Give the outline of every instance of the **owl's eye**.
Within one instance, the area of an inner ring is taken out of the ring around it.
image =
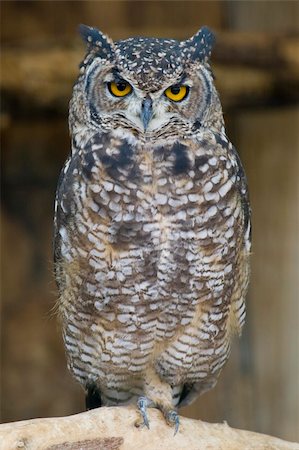
[[[184,99],[188,94],[189,90],[189,86],[183,85],[173,85],[166,89],[165,92],[166,97],[173,101],[178,102]]]
[[[131,93],[132,91],[132,86],[127,82],[123,80],[122,81],[116,82],[109,82],[108,85],[109,92],[113,95],[117,97],[123,97]]]

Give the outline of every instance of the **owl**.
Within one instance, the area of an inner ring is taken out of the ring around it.
[[[177,432],[179,425],[178,407],[188,404],[215,385],[219,374],[229,355],[233,334],[240,333],[245,317],[245,298],[249,275],[250,231],[250,214],[246,178],[237,152],[227,137],[220,103],[209,62],[214,36],[208,28],[202,27],[192,38],[182,40],[135,37],[115,42],[95,28],[82,25],[79,30],[87,46],[87,54],[81,65],[70,103],[69,120],[71,139],[71,152],[61,172],[56,197],[54,250],[55,256],[55,273],[59,290],[59,309],[69,369],[85,390],[87,408],[135,403],[140,412],[141,423],[149,427],[147,411],[149,407],[159,408],[168,424]]]

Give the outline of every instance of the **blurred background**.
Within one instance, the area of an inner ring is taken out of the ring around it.
[[[214,422],[226,421],[232,426],[271,434],[290,440],[299,440],[299,316],[298,297],[299,253],[298,224],[299,122],[299,1],[120,1],[58,1],[1,1],[1,129],[2,169],[1,237],[2,283],[1,412],[3,422],[39,417],[73,414],[84,409],[84,393],[67,371],[61,335],[54,311],[57,294],[52,272],[52,227],[54,194],[59,173],[70,147],[67,122],[68,101],[85,49],[77,34],[78,23],[96,26],[116,40],[136,35],[181,38],[191,37],[203,24],[210,26],[217,34],[217,42],[212,58],[212,65],[223,104],[229,137],[239,150],[248,177],[253,215],[252,279],[247,303],[248,307],[247,323],[241,340],[234,343],[231,357],[216,387],[182,412],[187,416]]]

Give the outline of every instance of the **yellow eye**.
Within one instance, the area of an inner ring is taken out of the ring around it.
[[[173,101],[178,102],[182,100],[187,96],[189,91],[189,87],[185,85],[173,85],[166,89],[165,94],[167,97]]]
[[[122,81],[116,82],[109,82],[108,84],[108,88],[111,94],[117,97],[123,97],[131,93],[132,92],[132,88],[130,84],[123,80]]]

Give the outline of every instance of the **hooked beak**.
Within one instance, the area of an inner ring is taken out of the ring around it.
[[[141,119],[143,123],[144,129],[145,132],[151,119],[153,114],[152,107],[152,99],[148,96],[143,100],[142,104],[141,113]]]

